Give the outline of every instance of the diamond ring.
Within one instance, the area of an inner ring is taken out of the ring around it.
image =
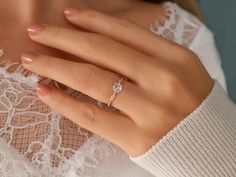
[[[119,81],[114,83],[112,87],[113,92],[108,101],[107,105],[110,106],[111,106],[112,102],[113,102],[117,94],[121,92],[123,88],[122,84],[123,82],[124,81],[128,79],[122,77]]]

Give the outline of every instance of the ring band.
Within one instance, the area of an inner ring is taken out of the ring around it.
[[[119,81],[114,83],[112,87],[113,92],[108,101],[107,105],[110,106],[111,106],[112,103],[116,97],[118,93],[120,93],[122,91],[123,87],[122,85],[123,81],[128,80],[126,78],[122,77]]]

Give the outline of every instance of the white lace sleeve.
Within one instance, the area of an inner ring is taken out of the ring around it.
[[[176,4],[169,2],[164,2],[163,6],[166,12],[166,16],[164,17],[158,18],[151,24],[150,29],[154,33],[179,44],[195,52],[199,57],[201,61],[208,71],[212,78],[217,79],[227,92],[227,89],[223,71],[222,71],[220,59],[218,52],[216,48],[214,38],[212,32],[201,22],[194,16],[190,13],[181,8]]]

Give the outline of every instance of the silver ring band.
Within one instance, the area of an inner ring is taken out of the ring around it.
[[[113,92],[108,101],[107,105],[110,106],[111,106],[112,103],[115,99],[118,93],[120,93],[122,91],[123,87],[122,85],[123,81],[128,80],[126,78],[122,77],[119,81],[114,83],[112,87]]]

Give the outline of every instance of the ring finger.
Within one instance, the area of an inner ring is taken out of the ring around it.
[[[80,63],[69,61],[54,57],[43,55],[39,55],[31,53],[23,53],[21,56],[23,66],[29,70],[43,76],[50,78],[66,85],[87,95],[93,98],[102,102],[107,103],[109,99],[113,92],[112,88],[113,84],[117,82],[121,77],[118,75],[109,71],[104,70],[94,65],[90,64]],[[123,84],[123,91],[119,93],[119,97],[115,98],[112,104],[114,107],[122,111],[129,116],[136,117],[137,113],[136,109],[144,100],[140,89],[134,84],[126,80]],[[130,102],[132,102],[132,106],[130,106]]]

